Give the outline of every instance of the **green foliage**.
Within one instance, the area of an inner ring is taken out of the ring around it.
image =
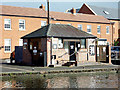
[[[115,41],[114,44],[114,46],[118,46],[119,42],[120,41]]]

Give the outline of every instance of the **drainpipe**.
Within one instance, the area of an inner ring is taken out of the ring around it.
[[[50,49],[51,53],[50,51],[51,55],[50,54],[51,57],[51,66],[52,64],[52,44],[53,36],[51,39],[51,51]]]
[[[114,27],[113,29],[114,22],[109,23],[112,25],[112,34],[111,32],[112,36],[112,41],[111,45],[113,46],[114,41],[113,40],[113,34],[114,30],[113,32]]]

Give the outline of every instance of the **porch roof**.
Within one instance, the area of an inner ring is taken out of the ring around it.
[[[22,37],[22,39],[33,38],[39,38],[50,37],[65,38],[72,38],[70,39],[77,38],[97,38],[97,37],[91,34],[89,34],[84,31],[79,30],[76,28],[70,25],[60,24],[50,24],[45,26],[41,28],[40,28],[37,30],[33,32]]]

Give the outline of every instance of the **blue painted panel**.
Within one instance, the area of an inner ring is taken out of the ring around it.
[[[23,59],[23,46],[15,46],[15,59],[16,63],[21,63]]]

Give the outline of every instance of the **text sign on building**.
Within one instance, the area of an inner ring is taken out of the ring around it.
[[[98,45],[107,45],[107,41],[98,41]]]

